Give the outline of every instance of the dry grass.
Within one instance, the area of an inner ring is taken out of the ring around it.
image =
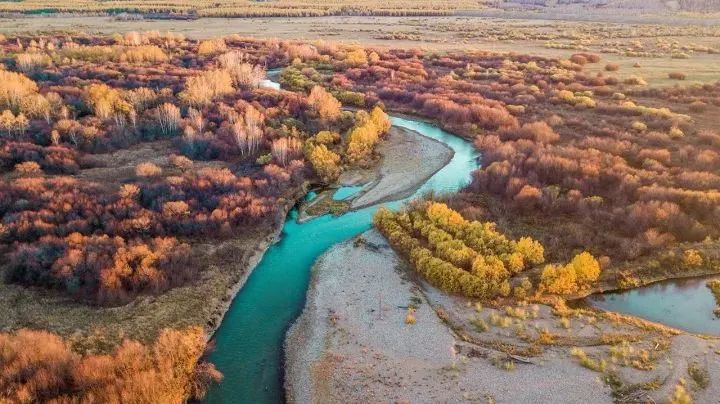
[[[706,389],[710,384],[710,375],[707,369],[703,367],[696,362],[692,362],[688,364],[687,372],[697,387],[701,389]]]
[[[118,150],[110,153],[92,155],[93,159],[98,163],[98,167],[82,170],[77,176],[81,179],[100,183],[113,190],[134,178],[136,166],[141,163],[149,162],[161,167],[163,176],[181,175],[184,170],[173,161],[177,160],[177,156],[173,157],[172,153],[175,149],[170,140],[162,140],[152,142],[144,142],[125,149]],[[195,169],[200,169],[205,167],[226,168],[228,164],[222,161],[197,161],[192,163]]]
[[[219,243],[195,244],[193,253],[203,257],[200,261],[207,265],[200,279],[188,285],[170,290],[158,296],[143,296],[126,305],[118,307],[95,307],[79,303],[59,292],[24,287],[0,282],[0,312],[5,313],[0,319],[0,329],[6,330],[24,328],[48,330],[70,338],[79,351],[108,352],[125,336],[147,343],[154,340],[162,328],[177,328],[190,326],[213,327],[218,320],[219,310],[231,297],[227,291],[243,277],[249,256],[267,236],[263,230]]]
[[[345,15],[442,15],[460,9],[479,8],[478,3],[467,0],[462,0],[451,2],[440,2],[432,0],[404,0],[391,2],[376,0],[365,1],[361,3],[349,0],[341,0],[329,2],[314,0],[279,0],[268,2],[245,0],[173,0],[162,2],[148,2],[144,0],[121,0],[109,2],[90,0],[72,0],[61,2],[50,0],[25,0],[20,2],[14,1],[0,3],[0,11],[19,12],[33,14],[48,12],[117,13],[121,12],[132,13],[175,13],[217,17],[288,16],[304,17],[310,16]]]
[[[571,355],[575,357],[579,362],[582,366],[597,372],[603,373],[607,368],[607,362],[603,359],[595,359],[588,356],[582,349],[576,348],[571,349]]]

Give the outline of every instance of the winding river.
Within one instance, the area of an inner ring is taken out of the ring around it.
[[[278,403],[284,400],[282,348],[286,332],[292,323],[300,314],[304,306],[312,266],[318,257],[333,245],[351,238],[370,228],[373,214],[379,206],[375,205],[335,217],[326,215],[304,223],[297,223],[298,209],[293,209],[286,219],[279,242],[270,247],[232,303],[214,337],[216,348],[209,358],[225,376],[223,382],[213,387],[205,399],[206,403]],[[702,278],[664,282],[628,291],[591,296],[586,300],[593,306],[608,310],[627,313],[694,332],[720,335],[720,321],[712,316],[714,301]],[[470,175],[478,166],[478,154],[471,143],[428,123],[404,117],[391,116],[393,126],[406,128],[443,143],[455,151],[452,160],[421,186],[411,197],[382,205],[394,208],[427,192],[455,192],[470,182]],[[359,191],[361,187],[344,187],[335,192],[334,199],[350,198]],[[279,89],[279,83],[267,79],[262,86]],[[279,73],[278,69],[268,72],[270,77]]]
[[[210,403],[279,403],[285,398],[282,383],[282,347],[286,331],[303,309],[312,265],[319,256],[333,245],[351,238],[369,229],[372,222],[372,216],[379,206],[371,206],[336,217],[326,215],[301,224],[296,222],[297,210],[293,209],[286,219],[279,242],[270,247],[232,303],[214,337],[216,348],[209,358],[225,376],[222,382],[211,389],[204,402]],[[392,124],[440,141],[454,150],[454,156],[448,164],[436,173],[409,198],[382,205],[397,208],[404,202],[428,192],[454,192],[469,183],[471,172],[478,167],[478,154],[472,144],[431,124],[411,119],[391,116]],[[346,192],[341,187],[340,192],[342,197]],[[353,188],[348,194],[357,191]]]

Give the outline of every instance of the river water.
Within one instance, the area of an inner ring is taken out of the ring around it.
[[[664,281],[638,288],[625,291],[593,295],[586,299],[593,306],[607,310],[633,315],[691,332],[705,334],[720,335],[720,320],[713,314],[716,304],[714,297],[706,284],[707,280],[719,277],[715,276]]]
[[[296,221],[298,212],[294,208],[286,219],[279,242],[270,247],[232,303],[214,337],[216,348],[209,358],[225,376],[223,382],[213,387],[204,401],[208,403],[278,403],[284,400],[283,382],[282,347],[286,332],[303,309],[312,265],[319,256],[333,245],[351,238],[371,228],[373,214],[380,206],[371,206],[337,217],[326,215],[301,224]],[[720,321],[712,314],[716,304],[703,278],[662,282],[628,291],[590,296],[587,300],[592,306],[637,316],[692,332],[720,335]],[[433,176],[410,198],[382,205],[394,208],[427,192],[455,192],[470,182],[470,175],[478,166],[478,155],[472,144],[431,124],[403,117],[391,116],[392,125],[409,129],[439,141],[453,149],[455,153],[451,161]],[[361,187],[344,187],[335,192],[334,199],[344,199],[357,193]],[[265,79],[263,87],[279,89],[279,83]],[[278,76],[280,69],[267,72],[270,77]]]
[[[280,241],[270,247],[232,303],[214,337],[216,348],[209,358],[224,375],[224,380],[212,388],[204,402],[210,403],[282,403],[284,396],[282,381],[282,347],[286,331],[303,309],[312,265],[319,256],[333,245],[351,238],[371,228],[372,216],[379,206],[372,206],[337,217],[326,215],[301,224],[296,222],[297,210],[292,210],[285,221]],[[440,192],[455,192],[470,182],[472,173],[478,166],[478,154],[472,144],[431,124],[406,118],[391,116],[392,125],[409,129],[439,141],[453,149],[455,153],[451,161],[428,180],[411,198],[382,205],[394,208],[429,191]]]

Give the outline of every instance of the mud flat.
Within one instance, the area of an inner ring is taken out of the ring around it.
[[[691,335],[631,317],[591,310],[571,310],[560,314],[547,305],[526,305],[521,307],[523,315],[509,315],[503,308],[481,307],[461,298],[449,296],[413,278],[406,265],[389,247],[383,237],[373,229],[357,238],[337,245],[324,254],[315,264],[305,310],[287,334],[285,386],[289,402],[487,402],[554,402],[561,396],[563,402],[611,403],[615,399],[664,402],[682,380],[697,402],[713,402],[720,394],[720,343],[717,339]],[[584,365],[578,356],[578,351],[602,365],[602,369]],[[409,306],[415,306],[415,324],[405,324]],[[492,317],[504,319],[505,325],[493,321]],[[486,327],[475,327],[481,318]]]

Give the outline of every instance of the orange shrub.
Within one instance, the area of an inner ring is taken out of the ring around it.
[[[169,162],[174,166],[182,170],[187,170],[193,167],[193,161],[190,159],[184,156],[173,154],[169,158]]]
[[[33,161],[29,161],[21,163],[15,165],[15,169],[18,173],[27,174],[35,174],[42,173],[42,170],[39,164]]]
[[[622,81],[627,85],[644,86],[648,84],[647,83],[644,79],[638,76],[631,76]]]
[[[576,64],[580,65],[584,65],[588,63],[588,59],[583,55],[579,54],[574,54],[570,57],[570,61]]]
[[[156,165],[152,163],[148,162],[144,162],[137,165],[135,170],[135,174],[139,177],[154,177],[158,176],[162,173],[162,169]]]
[[[221,38],[217,38],[205,40],[200,42],[198,46],[198,55],[205,56],[226,51],[227,47],[225,41]]]
[[[189,77],[185,84],[185,90],[178,96],[189,105],[198,106],[208,105],[216,98],[234,91],[232,78],[229,72],[225,70],[213,70],[209,71],[205,71],[196,76]]]
[[[164,329],[152,345],[147,346],[131,340],[126,340],[110,354],[81,354],[72,351],[69,343],[57,335],[48,332],[22,329],[12,333],[0,333],[0,362],[4,366],[0,375],[0,401],[7,402],[138,402],[182,403],[192,398],[201,399],[211,383],[220,381],[223,375],[211,364],[200,361],[205,347],[205,338],[201,327],[193,327],[181,330]]]

